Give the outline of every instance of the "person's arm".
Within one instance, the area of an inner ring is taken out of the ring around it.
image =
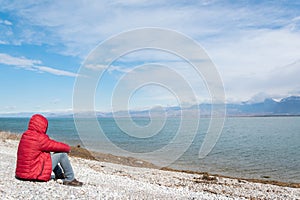
[[[41,138],[40,145],[41,151],[48,152],[66,152],[66,153],[70,152],[70,146],[66,144],[61,142],[57,142],[57,141],[50,139],[46,134],[42,137]]]

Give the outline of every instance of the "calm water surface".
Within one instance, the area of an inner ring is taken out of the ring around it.
[[[209,119],[201,119],[198,131],[192,144],[186,152],[174,163],[170,167],[178,169],[201,171],[239,177],[250,178],[261,178],[268,175],[269,179],[290,182],[300,182],[300,117],[241,117],[239,118],[227,118],[220,138],[211,153],[203,159],[198,159],[198,153],[204,137],[207,131]],[[180,125],[180,119],[176,118],[171,118],[167,120],[165,125],[159,133],[149,138],[136,138],[129,136],[120,130],[114,120],[110,118],[99,119],[99,123],[110,141],[124,150],[139,153],[154,151],[161,148],[169,143],[175,135],[177,130]],[[73,145],[80,143],[80,138],[78,135],[73,119],[67,118],[50,118],[48,133],[54,139],[66,142]],[[29,119],[25,118],[0,118],[0,130],[22,133],[27,127]],[[102,141],[96,141],[95,137],[91,137],[91,144],[95,144],[93,150],[101,151],[106,146],[100,145]],[[141,126],[149,124],[149,119],[143,118],[139,118],[134,121]],[[92,136],[97,136],[96,130],[91,130],[87,124],[87,132]],[[189,130],[185,130],[185,134],[191,134]],[[88,123],[88,118],[81,121]],[[181,149],[180,143],[176,146]]]

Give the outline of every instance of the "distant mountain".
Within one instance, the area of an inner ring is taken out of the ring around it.
[[[276,113],[291,114],[300,114],[300,96],[290,96],[292,97],[285,98],[281,100],[276,108]]]
[[[230,104],[226,104],[226,116],[264,116],[271,115],[269,116],[288,115],[300,115],[300,96],[289,96],[291,97],[284,98],[278,102],[271,98],[267,98],[262,102],[254,103],[249,101],[240,103]],[[157,110],[155,109],[151,110],[133,111],[129,111],[131,117],[149,117],[151,112],[151,117],[160,117],[165,115],[171,117],[181,116],[182,112],[186,113],[187,115],[192,117],[201,116],[210,116],[211,114],[212,104],[204,103],[203,104],[195,105],[186,108],[182,108],[178,106],[171,107],[167,107],[162,110]],[[114,116],[119,117],[124,117],[128,115],[128,111],[122,111],[114,113]],[[101,113],[96,116],[103,117],[112,117],[113,115],[112,113]]]
[[[254,103],[250,101],[239,103],[232,103],[226,104],[226,116],[268,116],[266,115],[274,116],[283,115],[287,116],[292,115],[300,115],[300,96],[290,96],[283,99],[279,101],[275,101],[274,99],[270,98],[265,99],[263,102]],[[150,113],[152,117],[160,117],[164,116],[173,117],[181,116],[183,112],[191,117],[204,116],[210,116],[211,114],[212,104],[204,103],[203,104],[195,105],[188,107],[182,108],[178,106],[169,107],[161,108],[156,108],[149,110],[145,110],[137,111],[133,110],[127,111],[119,111],[114,113],[110,112],[96,112],[96,116],[100,118],[120,117],[124,117],[128,116],[128,112],[131,117],[150,117]],[[48,112],[49,113],[40,113],[46,116],[56,118],[58,117],[63,118],[72,118],[73,114],[69,112],[52,113]],[[35,113],[27,112],[26,113],[22,113],[0,114],[0,117],[30,117]],[[94,114],[94,112],[84,112],[80,113],[76,113],[76,116],[85,118],[86,117],[92,117]]]
[[[226,104],[226,115],[231,116],[264,116],[269,115],[273,116],[284,115],[300,115],[300,96],[289,96],[291,97],[284,98],[278,102],[271,98],[267,98],[262,102],[254,103],[250,102],[246,102],[231,104]],[[182,112],[186,113],[190,116],[196,116],[200,114],[200,116],[207,116],[211,115],[212,104],[204,103],[205,104],[194,105],[188,108],[172,107],[165,108],[165,115],[170,116],[180,116]],[[145,110],[143,111],[130,111],[131,117],[149,116],[149,110]],[[154,112],[150,112],[154,116],[160,116],[164,113]],[[199,109],[199,113],[197,113],[197,109]]]
[[[262,102],[258,103],[252,103],[244,102],[241,104],[227,104],[227,114],[230,115],[300,115],[300,96],[289,96],[291,97],[284,98],[280,101],[279,102],[274,100],[270,98],[266,99]]]

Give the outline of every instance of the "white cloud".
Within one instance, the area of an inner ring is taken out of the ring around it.
[[[228,4],[217,1],[211,1],[187,2],[173,1],[171,7],[169,1],[116,1],[112,2],[107,0],[100,3],[94,2],[75,1],[71,3],[63,1],[58,1],[40,4],[33,1],[23,5],[18,2],[2,3],[3,9],[8,9],[12,10],[25,21],[35,26],[40,26],[48,33],[43,36],[46,42],[53,42],[53,39],[60,40],[66,48],[60,53],[84,56],[100,42],[114,34],[131,29],[139,27],[147,27],[152,26],[173,29],[189,35],[201,41],[216,37],[223,38],[229,35],[236,37],[242,29],[271,24],[275,26],[285,24],[285,20],[276,20],[277,16],[284,12],[272,7],[263,6],[261,7],[246,7],[243,3],[235,5]],[[34,32],[40,36],[41,30],[39,29]],[[27,40],[32,40],[32,37],[27,37]]]
[[[164,65],[160,64],[141,65],[126,73],[119,79],[115,86],[115,90],[113,92],[113,99],[117,102],[114,106],[114,109],[120,110],[125,109],[126,102],[133,101],[135,106],[142,107],[149,107],[160,104],[165,106],[172,105],[176,105],[178,103],[191,105],[197,103],[205,97],[206,98],[207,92],[202,80],[199,76],[195,75],[194,77],[189,73],[180,73],[180,69],[174,65]],[[132,99],[126,99],[131,95],[132,95]]]
[[[7,65],[17,66],[19,67],[28,68],[32,68],[33,66],[37,64],[41,64],[41,61],[37,60],[32,60],[22,57],[14,57],[10,55],[2,53],[0,53],[0,63]]]
[[[63,76],[75,77],[78,75],[77,74],[70,72],[53,68],[44,66],[39,66],[43,63],[41,61],[37,60],[33,60],[22,57],[14,57],[10,55],[6,54],[0,53],[0,64],[2,64],[25,69],[30,70],[41,72],[45,72],[56,75]]]
[[[109,73],[118,72],[122,73],[126,73],[132,70],[129,68],[124,67],[124,66],[109,65],[105,66],[107,65],[97,64],[87,64],[83,66],[85,67],[85,68],[97,71],[103,70],[107,70]]]
[[[101,3],[85,3],[81,1],[72,2],[72,7],[69,2],[61,1],[55,3],[41,4],[32,3],[32,6],[26,6],[16,5],[7,7],[11,8],[25,21],[33,25],[40,26],[49,31],[44,37],[46,43],[50,42],[54,39],[60,39],[67,49],[60,53],[76,55],[85,55],[100,42],[114,34],[138,27],[162,27],[177,30],[195,37],[219,34],[222,30],[222,26],[229,26],[233,24],[228,19],[223,17],[224,14],[228,16],[230,11],[220,7],[210,9],[200,6],[203,4],[195,5],[184,4],[176,2],[171,6],[167,2],[156,1],[145,3],[140,3],[139,1],[121,2],[102,1]],[[41,36],[40,29],[38,29],[35,35]],[[31,37],[27,37],[28,42],[32,42]],[[40,40],[39,36],[35,38]]]
[[[217,66],[222,76],[227,93],[227,96],[231,98],[246,99],[258,93],[262,92],[276,94],[286,94],[290,90],[298,86],[298,78],[291,73],[288,75],[283,71],[283,67],[300,59],[299,46],[300,48],[300,34],[297,32],[292,32],[287,29],[281,29],[277,30],[268,30],[250,31],[243,35],[243,37],[235,40],[227,40],[223,42],[223,46],[218,45],[218,47],[211,46],[208,50],[210,56]],[[275,71],[282,71],[276,75]],[[281,73],[285,74],[284,76],[278,75]]]
[[[48,72],[48,73],[60,76],[64,76],[75,77],[78,75],[76,73],[68,72],[69,71],[60,70],[44,66],[35,66],[35,69],[37,69],[42,72]]]
[[[9,20],[4,20],[0,19],[0,24],[3,24],[9,26],[13,25],[12,22],[8,21]]]
[[[0,41],[0,45],[4,45],[9,43],[8,42],[1,40]]]
[[[106,65],[94,64],[88,64],[84,65],[84,67],[89,69],[96,70],[103,70],[107,68],[107,66]]]
[[[57,45],[60,53],[66,55],[74,55],[83,58],[100,42],[120,32],[139,27],[159,27],[177,30],[193,38],[205,48],[217,66],[224,81],[228,98],[246,99],[260,92],[273,93],[286,93],[291,90],[295,90],[298,86],[290,83],[296,82],[296,78],[291,74],[284,76],[279,76],[273,72],[288,64],[300,59],[299,9],[295,6],[288,7],[283,4],[274,2],[271,7],[268,3],[249,4],[244,1],[233,4],[223,1],[211,1],[207,0],[187,2],[173,1],[171,5],[169,1],[139,1],[135,0],[125,1],[113,1],[105,0],[100,3],[95,2],[75,1],[71,4],[66,1],[58,1],[40,4],[33,1],[29,2],[25,5],[17,1],[13,2],[9,1],[1,3],[1,9],[13,11],[23,24],[29,24],[19,36],[15,33],[12,37],[20,43],[27,43],[31,44],[44,43]],[[128,68],[113,64],[108,70],[112,72],[128,72]],[[63,73],[47,68],[41,68],[46,72],[73,76],[74,74]],[[143,58],[148,59],[166,60],[168,57],[157,57],[149,55]],[[181,73],[193,80],[191,72],[186,72],[182,69]],[[137,61],[135,56],[128,56],[124,61]],[[105,66],[86,66],[95,69],[103,69]],[[174,41],[174,46],[181,46]],[[119,43],[120,47],[127,44]],[[286,78],[293,81],[284,81]],[[275,84],[276,81],[282,85]],[[41,65],[36,63],[33,65]]]

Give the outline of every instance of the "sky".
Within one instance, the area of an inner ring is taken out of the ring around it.
[[[117,35],[128,31],[145,27],[155,27],[174,31],[194,40],[203,48],[215,66],[223,82],[227,102],[240,102],[247,101],[258,102],[270,97],[278,99],[293,95],[300,95],[300,2],[291,0],[264,1],[250,0],[233,1],[227,0],[169,1],[159,0],[148,1],[142,0],[113,1],[109,0],[93,1],[30,1],[0,0],[0,88],[1,92],[0,105],[0,113],[37,112],[71,112],[73,108],[73,97],[74,87],[80,68],[93,68],[85,65],[85,61],[100,44]],[[180,89],[182,85],[163,66],[167,66],[184,79],[193,89],[196,99],[182,93],[183,105],[191,105],[203,102],[208,102],[210,98],[205,82],[186,61],[176,55],[153,49],[142,49],[118,57],[107,69],[99,81],[94,96],[94,108],[98,111],[110,111],[115,87],[121,87],[121,91],[126,91],[126,87],[136,84],[138,80],[151,76],[163,80],[175,87]],[[167,88],[157,84],[137,85],[129,99],[120,99],[128,104],[126,108],[116,105],[115,110],[129,109],[144,109],[157,106],[173,106],[179,104],[176,94]],[[121,79],[125,80],[126,84],[119,84]],[[125,45],[120,42],[120,46]],[[122,98],[122,94],[117,97]]]

